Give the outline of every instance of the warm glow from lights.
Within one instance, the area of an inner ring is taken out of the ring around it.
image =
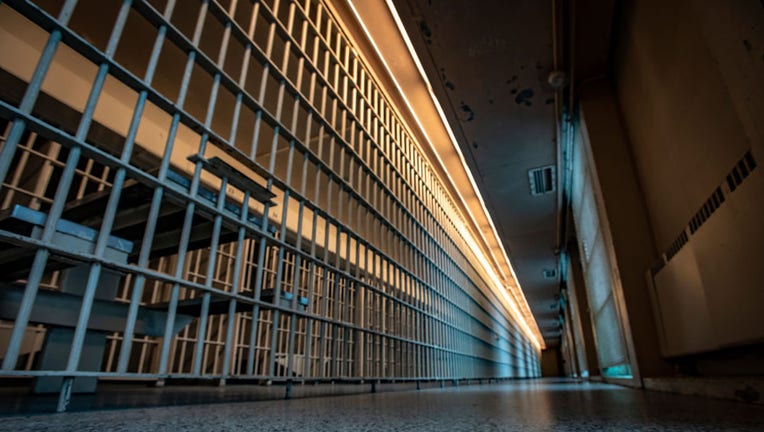
[[[464,221],[464,212],[473,225],[474,230],[469,230],[465,224],[456,224],[459,233],[464,238],[472,253],[476,257],[496,294],[505,308],[515,319],[525,334],[538,350],[544,347],[543,339],[523,294],[516,276],[494,224],[450,126],[426,76],[425,72],[391,0],[386,0],[386,4],[411,58],[414,62],[439,117],[445,130],[466,174],[473,192],[479,203],[479,208],[470,207],[460,193],[457,197],[465,212],[448,209],[451,217],[454,221]],[[349,6],[363,30],[368,41],[372,46],[404,101],[411,115],[400,117],[413,119],[435,155],[440,169],[432,171],[444,185],[440,173],[448,173],[445,164],[405,93],[390,68],[352,0],[348,0]],[[474,216],[475,212],[482,212],[489,224],[496,246],[491,247],[491,242],[486,238]],[[478,244],[472,231],[476,232],[489,254],[488,257]],[[450,176],[448,180],[455,190],[460,190]],[[510,277],[506,275],[505,267],[509,271]],[[415,142],[414,134],[410,134]],[[499,257],[504,267],[500,264]],[[511,297],[507,291],[511,291]]]

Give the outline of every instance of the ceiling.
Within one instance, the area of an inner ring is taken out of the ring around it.
[[[472,172],[512,263],[519,282],[548,348],[560,343],[558,296],[559,278],[545,278],[544,269],[557,271],[557,192],[531,196],[528,170],[556,164],[557,154],[555,139],[555,94],[546,81],[553,68],[552,1],[524,0],[482,0],[478,2],[459,0],[392,0],[395,6]]]

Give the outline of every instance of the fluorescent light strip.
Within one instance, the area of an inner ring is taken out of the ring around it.
[[[452,131],[426,77],[418,57],[414,51],[394,6],[387,0],[387,5],[405,42],[411,57],[415,62],[432,100],[451,139],[452,145],[458,154],[485,215],[490,225],[514,280],[516,289],[521,289],[513,269],[480,193],[457,143]],[[458,228],[491,280],[495,285],[494,291],[501,293],[500,298],[505,300],[505,305],[515,317],[529,339],[539,351],[544,344],[537,326],[534,333],[528,324],[531,320],[535,325],[535,320],[520,312],[516,300],[508,296],[504,285],[493,270],[493,266],[488,263],[485,255],[478,246],[472,234],[466,230],[463,225]],[[428,145],[432,146],[430,138],[398,82],[381,53],[359,13],[351,0],[346,1],[355,17],[400,94],[421,132],[428,141]],[[482,238],[485,244],[488,244],[472,214],[468,214],[470,218],[478,228],[478,233]],[[447,172],[445,165],[435,149],[432,150],[444,172]],[[462,196],[458,194],[459,199],[465,208],[469,208]],[[442,183],[443,181],[438,172],[433,172]],[[495,263],[497,258],[491,254]],[[519,296],[524,300],[524,296]],[[452,184],[453,180],[449,178]]]

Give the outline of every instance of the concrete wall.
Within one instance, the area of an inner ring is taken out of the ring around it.
[[[648,250],[654,245],[653,262],[674,242],[706,200],[746,152],[750,150],[760,166],[764,160],[764,3],[758,0],[719,1],[689,0],[634,0],[622,2],[616,21],[612,56],[614,92],[610,97],[605,89],[582,88],[580,95],[588,127],[595,126],[592,112],[599,111],[596,123],[603,138],[591,138],[595,159],[609,161],[631,158],[635,177],[612,171],[618,164],[598,163],[599,172],[607,204],[607,188],[612,188],[610,195],[637,196],[632,202],[644,201],[644,219],[628,216],[621,205],[607,206],[617,255],[632,256],[633,275],[626,275],[619,261],[632,328],[645,330],[633,333],[637,356],[655,356],[656,347],[650,348],[649,323],[641,319],[650,313],[638,291],[649,289],[636,280],[639,267],[645,272],[650,265]],[[762,319],[756,310],[762,304],[760,264],[764,260],[759,215],[764,214],[764,200],[754,198],[762,194],[751,191],[737,192],[713,218],[702,237],[692,236],[688,244],[700,274],[695,285],[680,278],[673,281],[680,289],[675,303],[661,313],[676,316],[690,289],[705,291],[708,317],[686,316],[684,324],[691,328],[693,320],[709,319],[712,334],[699,336],[718,339],[715,350],[734,345],[761,344]],[[762,173],[760,167],[744,187],[760,190]],[[613,122],[623,121],[623,135],[606,136]],[[625,143],[627,151],[615,154],[617,141]],[[621,227],[611,209],[623,213]],[[601,125],[612,112],[611,125]]]
[[[659,0],[636,0],[624,2],[614,55],[616,88],[624,121],[647,206],[658,250],[665,250],[713,189],[748,148],[755,145],[761,150],[764,145],[764,27],[764,8],[759,0],[714,1],[686,0],[667,2]]]
[[[548,348],[541,351],[541,377],[559,377],[563,376],[562,358],[558,348]]]

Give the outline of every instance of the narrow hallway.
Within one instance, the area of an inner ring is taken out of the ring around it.
[[[516,430],[521,431],[764,430],[764,0],[0,0],[0,431],[382,430]]]

